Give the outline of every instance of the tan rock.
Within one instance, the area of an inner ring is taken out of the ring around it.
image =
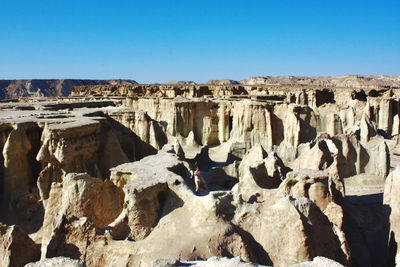
[[[0,224],[0,262],[1,266],[21,266],[21,267],[30,262],[39,260],[40,256],[40,246],[34,243],[24,231],[19,227],[14,225],[12,226],[7,226],[3,224]]]
[[[365,114],[364,112],[360,122],[360,139],[361,143],[367,143],[371,138],[371,137],[376,135],[376,128],[372,123],[370,120],[369,116]]]
[[[260,145],[257,145],[250,149],[243,158],[240,164],[239,169],[239,177],[242,177],[247,170],[248,170],[249,166],[253,164],[254,162],[263,161],[268,155],[264,148]]]
[[[323,79],[303,79],[285,77],[283,81],[289,86],[274,85],[122,85],[76,89],[76,93],[95,93],[101,95],[53,101],[47,100],[39,104],[30,103],[27,99],[12,103],[0,103],[1,163],[0,173],[1,189],[1,207],[13,207],[14,213],[2,213],[0,219],[14,220],[11,215],[26,214],[16,220],[28,224],[39,223],[27,231],[42,247],[42,257],[67,256],[84,260],[88,266],[146,266],[158,259],[173,259],[189,261],[217,256],[237,256],[242,260],[278,266],[286,266],[322,256],[349,264],[349,248],[343,228],[344,177],[357,177],[365,184],[366,177],[374,177],[383,183],[389,171],[391,158],[397,160],[390,150],[396,141],[393,135],[399,132],[398,92],[380,87],[367,89],[371,84],[361,77],[336,78],[336,82],[327,82]],[[188,164],[184,161],[184,157],[200,161],[212,192],[201,191],[198,196],[193,193],[193,181],[189,180]],[[355,79],[365,81],[365,99],[356,95],[350,100],[354,88],[329,88],[330,84],[356,85]],[[41,221],[39,208],[42,204],[45,210],[42,228],[38,231]],[[14,206],[4,201],[8,196],[14,200]],[[102,99],[106,94],[119,94]],[[238,180],[232,191],[228,190],[234,183]],[[218,166],[208,172],[207,167]],[[289,165],[294,171],[287,173]]]
[[[390,167],[390,158],[389,149],[385,141],[381,139],[376,139],[360,147],[359,155],[359,159],[358,159],[360,166],[359,172],[362,173],[374,174],[375,175],[383,180],[388,175]]]
[[[323,140],[315,142],[315,145],[306,152],[304,152],[293,162],[288,165],[293,169],[298,169],[302,168],[303,169],[322,170],[328,168],[332,164],[334,160],[333,156],[336,152],[337,155],[337,149],[334,145],[330,140]],[[331,147],[328,146],[328,142],[332,144]]]
[[[342,267],[345,266],[335,261],[328,258],[322,257],[316,257],[311,261],[309,261],[297,264],[292,265],[289,267]]]
[[[109,181],[104,182],[97,178],[93,178],[86,174],[78,174],[70,173],[65,178],[62,183],[53,183],[50,191],[50,195],[45,205],[45,215],[43,225],[41,230],[42,244],[42,258],[58,255],[56,251],[60,251],[65,245],[63,240],[70,234],[74,237],[76,234],[75,232],[80,225],[86,225],[90,232],[93,227],[103,228],[115,220],[122,211],[123,199],[123,194],[122,190],[115,186]],[[78,252],[86,249],[84,245],[82,247],[78,247],[76,252],[71,252],[74,257]],[[86,236],[83,231],[79,237]],[[66,228],[72,232],[65,231]]]
[[[45,200],[48,195],[49,185],[53,182],[60,182],[66,173],[81,172],[86,172],[92,175],[103,179],[109,177],[109,168],[128,161],[128,158],[122,150],[119,142],[115,134],[104,126],[105,122],[102,119],[96,120],[86,118],[79,121],[75,121],[58,124],[47,124],[44,129],[42,135],[42,145],[36,157],[43,165],[47,165],[39,175],[38,186],[41,196]],[[100,132],[102,128],[105,132]]]
[[[394,261],[396,265],[400,265],[400,248],[399,244],[400,234],[400,206],[399,208],[400,202],[400,169],[396,168],[395,170],[391,171],[387,178],[385,183],[384,200],[384,204],[389,205],[391,211],[390,214],[390,226],[389,243],[391,251],[396,247],[395,243],[397,243],[397,250],[394,255],[390,255],[389,258],[394,257]]]
[[[256,210],[248,209],[238,212],[235,216],[238,224],[245,230],[252,234],[254,238],[265,250],[275,266],[286,266],[308,260],[317,255],[322,255],[328,257],[332,257],[342,262],[347,262],[346,257],[340,247],[340,243],[336,235],[334,234],[330,223],[317,207],[309,200],[302,198],[295,200],[289,200],[289,198],[283,198],[271,206],[260,207]],[[326,247],[335,248],[332,250],[326,250],[322,247]],[[309,241],[313,245],[306,246]],[[305,216],[309,220],[302,220]],[[284,247],[280,244],[286,244]]]
[[[33,176],[37,164],[32,155],[36,153],[37,146],[35,143],[39,141],[37,139],[40,134],[39,129],[34,123],[28,122],[26,123],[22,123],[16,124],[14,129],[10,132],[2,152],[4,160],[4,191],[5,197],[14,200],[20,195],[27,193],[34,188],[35,181]]]

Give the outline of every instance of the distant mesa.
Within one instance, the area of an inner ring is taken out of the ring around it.
[[[312,77],[290,76],[272,76],[256,77],[252,77],[246,80],[241,80],[240,83],[246,85],[292,85],[309,86],[332,87],[355,88],[363,88],[367,89],[380,88],[400,88],[400,75],[345,75],[341,76],[330,76]]]
[[[342,76],[323,76],[319,77],[285,76],[266,76],[252,77],[244,80],[238,81],[228,79],[214,80],[209,80],[205,85],[209,87],[217,86],[236,87],[240,91],[239,87],[248,86],[252,87],[254,86],[259,87],[258,91],[262,92],[271,87],[283,86],[288,87],[325,88],[348,88],[360,90],[373,90],[400,89],[400,75],[346,75]],[[141,85],[133,80],[104,80],[60,79],[30,79],[28,80],[0,80],[0,99],[14,99],[22,97],[65,97],[70,95],[74,87],[81,87],[91,91],[90,87],[106,85],[107,89],[104,93],[109,94],[120,89],[127,92]],[[186,86],[201,86],[193,81],[170,81],[165,85]],[[165,84],[154,83],[150,85],[155,85],[163,87]],[[204,87],[200,90],[209,90]]]
[[[193,81],[170,81],[166,84],[175,85],[195,85],[197,84]]]
[[[43,96],[50,97],[67,96],[71,93],[72,87],[76,86],[97,85],[128,85],[137,84],[137,82],[133,80],[100,80],[78,79],[29,79],[27,80],[0,80],[0,99],[6,99],[24,97],[34,97]]]
[[[239,84],[239,82],[234,80],[224,79],[220,80],[210,80],[205,84],[212,85],[232,85]]]

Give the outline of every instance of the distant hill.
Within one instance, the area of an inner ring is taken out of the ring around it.
[[[294,86],[292,85],[329,87],[358,88],[370,89],[387,88],[400,89],[400,75],[345,75],[341,76],[306,77],[296,76],[273,76],[253,77],[239,82],[232,80],[209,80],[206,85],[230,85],[235,84],[268,86],[273,85]],[[25,97],[46,96],[46,97],[67,96],[71,93],[72,87],[76,86],[97,85],[120,85],[139,84],[133,80],[94,80],[72,79],[33,79],[31,80],[0,80],[0,99],[5,99]],[[192,81],[173,81],[167,83],[173,85],[197,85]]]
[[[92,80],[70,79],[34,79],[30,80],[0,80],[0,99],[5,99],[25,97],[44,96],[52,97],[59,96],[68,96],[70,93],[73,86],[86,85],[108,85],[137,84],[137,82],[133,80]]]
[[[241,80],[240,83],[246,85],[295,85],[312,86],[335,87],[364,88],[368,89],[381,88],[400,88],[400,75],[345,75],[341,76],[305,77],[297,76],[272,76],[256,77],[252,77],[246,80]]]
[[[212,85],[226,85],[239,84],[239,82],[234,80],[224,79],[220,80],[210,80],[205,84]]]
[[[193,81],[170,81],[166,84],[177,85],[195,85],[197,84]]]

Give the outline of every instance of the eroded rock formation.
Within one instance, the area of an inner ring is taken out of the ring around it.
[[[349,80],[325,82],[323,78],[314,80],[290,80],[280,84],[269,83],[269,79],[257,79],[237,84],[231,81],[210,81],[207,85],[187,84],[148,85],[112,85],[75,87],[69,100],[48,99],[40,101],[25,99],[12,103],[0,103],[0,184],[0,221],[4,223],[1,244],[5,250],[3,260],[5,266],[18,266],[17,259],[24,263],[62,256],[82,261],[70,263],[91,266],[146,266],[211,259],[215,255],[263,265],[288,266],[314,260],[302,265],[309,266],[333,260],[346,266],[375,266],[380,263],[392,265],[398,259],[398,183],[397,154],[399,142],[399,94],[393,85],[390,89],[384,82],[342,86],[354,88],[334,88]],[[194,164],[198,164],[210,190],[195,192],[191,172]],[[14,246],[32,248],[33,258],[16,257]],[[385,208],[382,202],[363,201],[370,197],[382,197],[385,182]],[[379,209],[379,219],[368,215]],[[65,258],[59,261],[69,263]]]

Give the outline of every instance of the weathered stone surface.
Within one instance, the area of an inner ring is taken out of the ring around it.
[[[25,267],[85,267],[85,266],[84,262],[77,260],[72,259],[65,257],[53,257],[55,258],[51,258],[43,259],[43,260],[32,263],[26,264]]]
[[[127,237],[132,240],[142,240],[149,234],[160,218],[160,209],[168,194],[173,194],[169,189],[169,185],[180,184],[184,183],[183,178],[178,175],[187,176],[189,173],[186,167],[178,158],[176,154],[162,150],[155,156],[149,156],[138,162],[123,164],[111,169],[111,181],[116,185],[123,189],[125,194],[124,209],[120,215],[111,226],[118,229],[122,228],[121,224],[126,224],[130,227],[130,232]],[[175,200],[179,202],[179,197]]]
[[[309,85],[317,85],[327,87],[331,86],[334,87],[341,87],[364,88],[376,88],[380,86],[386,86],[388,85],[393,86],[400,87],[400,82],[398,76],[370,75],[363,76],[359,75],[346,75],[342,76],[313,77],[280,76],[252,77],[246,80],[240,81],[243,84],[253,85],[260,84],[294,85],[294,84],[311,86]]]
[[[239,84],[239,82],[232,80],[225,79],[221,80],[210,80],[205,84],[216,85],[224,85]]]
[[[219,257],[212,257],[204,261],[188,261],[176,263],[175,265],[170,265],[173,266],[179,266],[179,264],[185,264],[186,266],[207,267],[213,267],[211,266],[220,267],[232,267],[236,266],[241,267],[262,267],[265,265],[254,264],[241,261],[238,257],[233,258]],[[153,264],[154,267],[156,266],[165,267],[167,267],[165,265],[161,265]]]
[[[38,260],[40,257],[40,246],[34,243],[24,231],[19,227],[14,225],[12,226],[7,226],[0,223],[0,262],[1,266],[17,267],[22,266],[29,262]]]
[[[86,249],[84,243],[81,248],[77,244],[82,243],[76,236],[80,237],[85,236],[85,232],[75,232],[80,227],[87,227],[89,232],[95,227],[101,228],[105,227],[117,218],[122,210],[123,202],[123,194],[122,190],[115,186],[109,181],[104,182],[97,178],[93,178],[86,174],[79,174],[69,173],[64,179],[62,183],[53,183],[50,191],[50,195],[45,206],[46,211],[43,224],[41,231],[42,243],[42,258],[60,255],[76,257]],[[57,252],[68,246],[77,248],[75,250],[71,250],[66,254],[58,254]],[[68,245],[67,238],[69,238],[74,241]]]
[[[86,118],[78,121],[67,122],[62,124],[49,124],[45,126],[42,135],[42,145],[36,157],[37,160],[45,164],[49,163],[62,169],[67,173],[74,172],[87,172],[100,178],[106,178],[108,175],[108,168],[128,161],[128,159],[122,150],[118,141],[113,133],[108,131],[101,133],[101,121]],[[104,140],[102,144],[101,140]]]
[[[185,266],[208,267],[237,267],[235,266],[244,267],[265,267],[265,265],[254,264],[241,261],[238,257],[233,258],[219,257],[212,257],[205,261],[184,261],[182,262],[177,260],[171,259],[155,261],[152,265],[154,267],[169,267],[185,265]],[[336,267],[344,267],[341,264],[327,258],[318,256],[311,261],[303,262],[298,264],[290,265],[290,267],[331,267],[329,266]]]
[[[0,183],[0,219],[8,224],[18,223],[42,249],[42,258],[64,256],[84,261],[88,266],[149,266],[157,259],[171,259],[182,262],[219,257],[237,257],[242,261],[278,266],[287,266],[323,256],[344,264],[379,265],[387,248],[384,235],[385,222],[373,219],[385,214],[381,206],[365,202],[349,205],[350,200],[369,186],[383,190],[383,184],[391,166],[396,166],[396,155],[392,152],[399,138],[392,136],[399,132],[399,92],[368,83],[376,88],[359,89],[319,87],[323,79],[308,80],[302,86],[297,79],[283,78],[289,86],[276,85],[210,84],[126,85],[83,87],[73,89],[76,97],[58,101],[0,103]],[[202,190],[196,195],[188,167],[197,163],[211,191]],[[391,173],[386,181],[393,181],[395,175]],[[356,242],[357,235],[364,241]]]
[[[372,142],[370,142],[364,146],[364,147],[368,154],[365,158],[360,158],[360,163],[363,168],[360,172],[366,172],[364,173],[374,174],[379,177],[383,179],[388,175],[390,167],[390,157],[389,150],[387,145],[385,141],[379,140],[375,140]]]
[[[113,85],[132,84],[136,84],[136,82],[132,80],[87,80],[65,79],[61,79],[37,80],[34,79],[30,80],[0,80],[0,94],[1,98],[13,98],[26,97],[30,96],[32,97],[55,96],[68,96],[71,91],[73,86],[94,85],[102,85],[109,84]]]
[[[311,261],[305,262],[297,264],[292,265],[289,267],[343,267],[343,265],[330,259],[323,257],[316,257]]]
[[[252,211],[248,210],[244,213],[239,212],[235,216],[243,229],[251,233],[254,238],[265,250],[268,256],[274,264],[274,266],[286,266],[313,258],[314,256],[319,255],[330,257],[345,263],[347,262],[347,258],[344,252],[340,247],[340,242],[333,230],[331,224],[328,220],[313,202],[305,198],[301,198],[294,200],[287,198],[282,198],[273,205],[268,207],[264,206]],[[314,245],[307,246],[309,242]],[[334,250],[325,249],[329,247]],[[286,244],[284,247],[280,244]],[[301,219],[305,217],[309,219]]]
[[[34,160],[34,156],[37,152],[37,146],[40,133],[38,126],[33,123],[27,122],[25,123],[20,123],[15,125],[15,129],[11,130],[5,143],[3,148],[4,168],[4,189],[5,197],[14,200],[18,196],[29,192],[34,186],[35,182],[34,177],[37,165],[37,164]]]
[[[399,243],[400,237],[400,169],[396,168],[395,170],[390,173],[386,180],[385,186],[384,199],[384,203],[390,207],[390,234],[389,239],[390,237],[389,243],[390,247],[389,258],[395,257],[395,265],[400,265],[400,247]],[[397,251],[394,250],[397,246]],[[395,255],[391,255],[391,253]]]
[[[293,169],[299,169],[301,168],[306,169],[319,170],[323,170],[327,168],[332,164],[334,160],[333,155],[337,154],[337,149],[333,143],[329,140],[320,140],[322,141],[317,141],[315,145],[302,153],[296,160],[289,165]]]

